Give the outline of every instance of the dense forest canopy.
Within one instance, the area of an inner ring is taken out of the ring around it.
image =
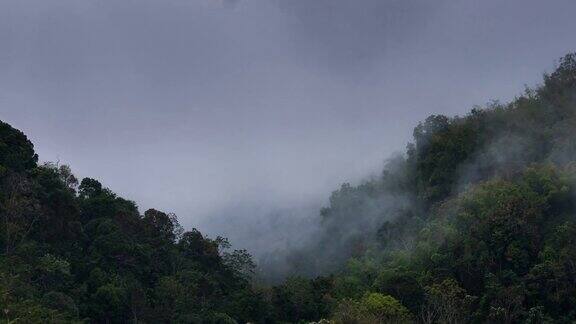
[[[542,84],[507,104],[492,103],[483,108],[477,107],[464,117],[431,116],[414,128],[413,139],[404,155],[391,159],[380,176],[357,186],[345,184],[331,195],[329,205],[320,211],[323,229],[316,242],[288,256],[293,275],[272,286],[258,279],[256,266],[246,250],[232,250],[225,238],[209,239],[196,230],[184,231],[175,215],[152,209],[141,214],[134,202],[119,197],[93,178],[77,179],[68,166],[49,163],[39,164],[32,144],[22,132],[0,121],[0,315],[6,323],[292,323],[322,321],[326,323],[550,323],[570,323],[576,320],[576,53],[563,57],[554,72],[545,75]]]

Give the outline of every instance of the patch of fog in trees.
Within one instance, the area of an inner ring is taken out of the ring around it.
[[[375,245],[383,225],[388,221],[392,221],[398,216],[414,209],[414,197],[407,192],[400,190],[394,181],[405,176],[405,162],[402,157],[396,156],[387,161],[384,174],[363,179],[357,187],[346,183],[331,194],[327,207],[319,208],[320,204],[314,204],[308,208],[288,209],[271,213],[258,224],[256,231],[265,235],[252,238],[259,241],[258,250],[252,250],[258,263],[260,278],[265,281],[278,282],[288,276],[300,276],[311,277],[333,273],[342,269],[350,257],[362,255]],[[412,242],[410,237],[397,237],[404,249]]]
[[[476,183],[485,179],[491,178],[492,176],[509,177],[517,173],[522,171],[525,166],[534,160],[531,156],[530,152],[534,147],[534,143],[530,139],[514,134],[504,134],[485,145],[481,148],[465,163],[460,167],[458,181],[456,188],[457,192],[463,192]]]
[[[387,161],[382,169],[354,182],[344,184],[330,195],[310,197],[308,201],[293,202],[277,201],[276,205],[260,202],[256,198],[250,203],[245,202],[224,207],[207,219],[203,227],[217,229],[213,234],[207,231],[210,236],[223,235],[228,238],[234,248],[248,250],[253,256],[258,266],[257,271],[258,279],[267,282],[279,282],[289,276],[313,277],[337,272],[342,269],[349,257],[362,255],[376,244],[379,233],[384,223],[413,210],[415,200],[411,193],[403,189],[402,183],[406,182],[406,162],[404,156],[397,154]],[[396,237],[402,247],[406,248],[412,241],[410,237]]]

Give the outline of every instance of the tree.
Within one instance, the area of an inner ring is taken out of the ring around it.
[[[402,305],[399,301],[388,295],[384,295],[377,293],[366,293],[363,298],[359,301],[348,299],[342,300],[335,311],[334,322],[338,323],[346,324],[350,323],[367,324],[378,323],[408,323],[412,322],[412,316],[408,309]]]
[[[425,288],[426,294],[426,301],[422,308],[420,315],[422,322],[427,323],[441,323],[454,324],[464,322],[469,316],[472,309],[475,298],[467,294],[465,290],[453,279],[449,278]]]
[[[167,214],[154,209],[148,209],[144,214],[143,221],[149,232],[151,237],[169,242],[174,242],[176,238],[175,231],[174,233],[175,227],[171,218]]]
[[[27,239],[39,217],[38,205],[33,196],[31,181],[25,177],[15,173],[13,173],[3,179],[2,187],[6,190],[2,193],[3,198],[0,202],[0,216],[2,220],[2,242],[4,246],[4,253],[8,255],[12,254],[16,247]]]
[[[28,139],[21,131],[15,129],[5,122],[0,121],[0,170],[4,170],[4,172],[0,172],[0,175],[7,170],[11,170],[13,172],[21,172],[33,169],[37,165],[38,157],[34,150],[33,144]]]

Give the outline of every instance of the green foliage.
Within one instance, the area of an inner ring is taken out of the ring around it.
[[[13,128],[8,124],[0,121],[0,163],[1,169],[0,175],[9,170],[15,172],[20,172],[33,169],[36,165],[38,158],[34,151],[33,145],[22,132]]]
[[[335,311],[333,321],[336,323],[356,323],[360,324],[365,323],[408,323],[412,322],[412,316],[408,309],[402,305],[399,301],[390,296],[377,293],[366,293],[360,300],[346,299],[342,300],[338,305]]]
[[[311,280],[299,277],[290,277],[281,285],[274,287],[272,293],[272,301],[275,307],[275,312],[280,320],[285,322],[296,323],[303,320],[318,320],[326,317],[329,313],[330,308],[332,305],[332,299],[330,295],[333,284],[331,278],[318,278]]]
[[[435,283],[425,288],[426,294],[426,301],[421,311],[422,321],[428,323],[432,322],[447,323],[461,323],[467,320],[474,305],[476,298],[467,294],[465,289],[461,288],[456,280],[449,278],[439,283]]]
[[[410,313],[402,304],[391,296],[387,296],[377,293],[368,293],[361,299],[361,308],[365,314],[369,314],[384,322],[401,322],[410,319]]]

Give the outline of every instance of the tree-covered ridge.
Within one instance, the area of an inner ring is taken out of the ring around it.
[[[308,261],[311,266],[333,273],[329,295],[332,305],[329,315],[337,322],[399,322],[407,319],[383,317],[379,320],[365,319],[363,311],[343,321],[338,310],[349,309],[347,302],[362,303],[367,295],[375,293],[394,298],[410,310],[410,321],[430,323],[495,322],[500,323],[535,322],[571,322],[576,320],[576,295],[574,257],[575,248],[570,241],[576,224],[574,212],[576,177],[576,54],[570,54],[561,59],[555,71],[545,75],[542,85],[527,91],[509,104],[492,103],[483,108],[477,107],[464,117],[431,116],[414,128],[414,141],[408,145],[406,154],[391,160],[380,177],[356,186],[345,184],[332,194],[329,206],[320,212],[325,228],[317,246],[299,251],[295,268]],[[344,268],[333,262],[334,256],[349,260]],[[325,249],[329,257],[328,262],[321,257]],[[333,245],[340,247],[335,250],[324,248]]]
[[[10,323],[247,323],[295,323],[317,321],[328,323],[570,323],[576,321],[576,139],[576,53],[563,57],[554,72],[544,76],[543,83],[507,104],[494,103],[474,110],[464,117],[431,116],[415,128],[413,142],[408,145],[406,154],[391,159],[380,176],[356,186],[345,184],[331,195],[329,205],[320,212],[323,230],[312,245],[289,256],[295,275],[272,287],[254,283],[254,264],[246,251],[232,251],[224,238],[208,239],[196,230],[185,232],[174,215],[151,209],[141,214],[134,203],[117,196],[95,179],[77,180],[68,167],[51,164],[38,165],[32,143],[19,131],[0,121],[0,318]]]
[[[221,238],[210,240],[195,230],[183,232],[175,216],[151,209],[140,215],[135,204],[118,196],[93,179],[87,178],[78,183],[68,167],[51,164],[36,165],[37,158],[32,145],[23,134],[2,122],[0,128],[0,233],[2,252],[0,256],[0,303],[3,319],[9,323],[84,322],[123,323],[127,322],[152,323],[231,322],[233,317],[239,321],[260,320],[266,310],[262,296],[251,288],[248,281],[253,270],[253,263],[245,251],[228,252],[228,242]]]

